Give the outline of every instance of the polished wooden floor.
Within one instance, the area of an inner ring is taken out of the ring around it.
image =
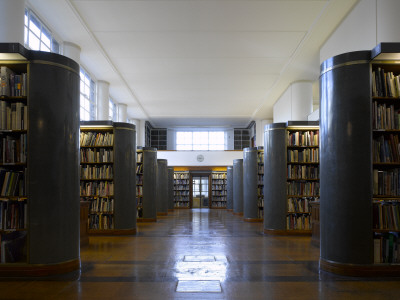
[[[262,235],[262,223],[247,223],[242,221],[240,217],[224,210],[194,209],[196,210],[176,210],[165,217],[160,217],[157,223],[139,224],[137,236],[121,237],[90,237],[90,247],[81,250],[82,270],[77,274],[44,279],[14,280],[3,279],[0,283],[0,299],[164,299],[292,299],[300,300],[305,299],[357,299],[361,300],[374,299],[400,299],[400,279],[360,278],[340,277],[318,271],[319,249],[310,244],[310,237],[279,237]],[[188,282],[195,287],[200,287],[202,282],[216,284],[220,287],[221,292],[189,292],[177,292],[177,288]]]

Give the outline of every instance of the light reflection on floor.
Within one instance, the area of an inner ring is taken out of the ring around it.
[[[176,240],[175,246],[175,250],[182,249],[182,246],[186,246],[189,253],[176,261],[174,268],[174,272],[175,276],[178,281],[213,281],[224,282],[226,278],[227,267],[228,263],[225,250],[225,244],[218,244],[218,247],[212,249],[218,249],[218,253],[210,253],[210,248],[213,244],[210,242],[206,248],[204,239],[198,239],[199,236],[204,237],[204,234],[209,233],[211,229],[215,229],[215,224],[209,222],[209,209],[194,209],[192,216],[192,237],[189,244],[182,245],[180,244],[180,240]]]

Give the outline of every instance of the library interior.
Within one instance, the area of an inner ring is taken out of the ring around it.
[[[151,0],[0,0],[0,299],[380,299],[398,299],[400,294],[400,39],[398,35],[400,0]]]

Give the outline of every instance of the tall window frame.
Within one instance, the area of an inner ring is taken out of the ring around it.
[[[87,121],[96,119],[96,112],[95,91],[95,83],[92,79],[88,72],[86,72],[81,66],[80,71],[80,120]]]
[[[176,150],[199,151],[207,151],[222,150],[222,151],[226,149],[225,136],[225,131],[176,131]]]
[[[26,47],[32,50],[42,51],[47,52],[51,52],[59,54],[61,53],[61,49],[60,44],[56,39],[49,28],[45,25],[35,13],[29,8],[25,8],[24,25],[24,42]]]
[[[110,99],[109,97],[109,120],[116,121],[117,119],[117,108],[116,104],[111,97]]]

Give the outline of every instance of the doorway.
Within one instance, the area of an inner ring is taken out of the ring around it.
[[[196,175],[192,177],[193,193],[193,203],[192,208],[208,208],[209,206],[209,175]]]

